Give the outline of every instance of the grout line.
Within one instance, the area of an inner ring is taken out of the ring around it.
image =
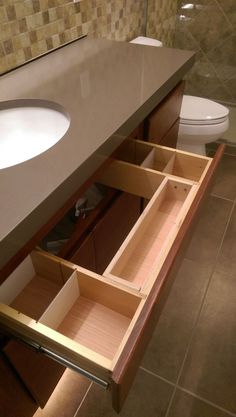
[[[215,1],[217,5],[224,17],[230,27],[230,28],[232,31],[233,32],[234,32],[234,28],[232,23],[228,17],[228,16],[222,7],[218,0],[215,0]]]
[[[176,384],[161,376],[141,366],[140,365],[140,369],[149,374],[155,377],[172,386],[175,386]]]
[[[236,199],[231,199],[224,197],[221,196],[213,193],[209,195],[215,198],[230,202],[234,203],[234,200]]]
[[[189,395],[211,406],[221,411],[222,411],[230,416],[235,417],[236,417],[236,414],[231,412],[228,410],[220,406],[219,406],[213,402],[206,399],[205,398],[198,395],[194,393],[189,390],[186,389],[179,386],[180,387],[178,387],[180,391],[184,392]]]
[[[179,386],[179,383],[181,376],[190,349],[198,322],[201,315],[206,298],[212,279],[220,252],[222,247],[223,243],[232,215],[234,209],[236,204],[236,201],[234,201],[226,225],[225,230],[222,237],[214,262],[214,266],[209,277],[208,283],[200,306],[199,311],[195,320],[191,333],[189,340],[181,366],[179,372],[177,380],[171,397],[164,417],[168,417],[173,401],[176,391]]]
[[[148,10],[149,4],[148,0],[145,0],[145,36],[147,37],[148,21],[148,16],[149,8]]]
[[[232,153],[230,153],[226,151],[226,152],[223,154],[228,156],[235,157],[236,159],[236,154]],[[232,146],[232,145],[231,144],[231,146]],[[236,146],[235,145],[235,147],[236,147]]]
[[[231,412],[228,410],[220,406],[213,402],[208,400],[203,397],[196,394],[190,390],[187,389],[180,386],[181,385],[176,384],[161,376],[141,366],[140,365],[140,369],[145,372],[162,381],[172,386],[176,386],[176,389],[185,393],[209,405],[221,411],[222,411],[232,417],[236,417],[236,414]]]
[[[76,417],[78,412],[80,409],[85,400],[86,397],[90,389],[93,384],[92,382],[91,382],[84,395],[75,413],[73,417]]]

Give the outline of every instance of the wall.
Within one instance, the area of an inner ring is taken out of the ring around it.
[[[178,8],[174,46],[179,48],[197,50],[197,55],[196,64],[187,79],[187,91],[189,94],[201,96],[225,102],[231,104],[236,105],[236,8],[236,0],[200,0],[182,1],[178,0]],[[187,4],[192,4],[192,8],[187,8]]]
[[[175,26],[177,10],[177,0],[148,0],[147,17],[147,36],[161,40],[165,46],[169,47],[173,46]]]
[[[146,0],[83,0],[79,3],[74,3],[67,0],[0,0],[0,73],[13,68],[37,56],[74,39],[83,34],[90,34],[118,40],[129,40],[137,36],[145,33],[146,15]]]

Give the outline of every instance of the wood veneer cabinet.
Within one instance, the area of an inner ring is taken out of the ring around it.
[[[114,160],[98,178],[100,183],[150,201],[102,275],[98,275],[75,264],[41,252],[33,252],[1,287],[0,325],[2,329],[28,343],[34,343],[41,352],[63,360],[102,385],[110,388],[113,406],[116,411],[120,410],[129,390],[141,359],[161,311],[166,296],[174,278],[174,271],[178,262],[182,246],[186,240],[201,203],[207,191],[223,152],[223,147],[220,147],[214,159],[190,154],[149,143],[134,140],[128,143],[130,162],[122,159],[122,151],[119,160]],[[59,267],[63,282],[57,294],[41,314],[36,322],[28,308],[32,302],[31,297],[26,296],[29,287],[34,281],[35,265],[39,265],[43,273],[55,264]],[[20,307],[14,308],[19,297],[26,301],[27,313]],[[18,285],[12,285],[16,275]],[[24,271],[21,278],[19,268]]]

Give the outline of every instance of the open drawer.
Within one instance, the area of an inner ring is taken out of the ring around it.
[[[104,184],[149,200],[145,209],[102,276],[51,255],[34,252],[32,256],[34,264],[45,265],[44,260],[48,263],[57,265],[61,284],[37,316],[19,303],[19,298],[28,300],[27,288],[29,280],[25,282],[25,277],[28,273],[23,273],[23,285],[18,284],[22,279],[16,269],[17,279],[10,276],[0,289],[0,330],[32,345],[42,353],[80,372],[111,390],[114,408],[119,412],[126,397],[141,359],[161,311],[164,299],[173,279],[173,271],[178,259],[182,245],[185,240],[223,152],[223,146],[219,149],[214,159],[192,155],[149,144],[143,144],[148,146],[149,152],[144,151],[144,158],[129,162],[114,160],[98,180]],[[157,166],[151,163],[151,167],[140,166],[153,150],[157,153],[154,160],[162,160]],[[172,161],[173,168],[177,159],[176,168],[171,172],[165,168]],[[187,158],[194,169],[184,168]],[[179,169],[180,160],[184,161]],[[11,291],[17,287],[17,293]]]
[[[123,347],[126,343],[130,333],[144,305],[144,301],[141,295],[135,294],[124,288],[120,288],[99,275],[56,257],[40,251],[33,251],[5,282],[0,289],[0,328],[9,329],[9,334],[15,336],[45,355],[62,363],[83,374],[106,388],[110,381],[111,373]]]

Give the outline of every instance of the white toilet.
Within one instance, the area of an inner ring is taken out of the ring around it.
[[[180,122],[177,146],[177,148],[183,150],[204,155],[206,154],[205,145],[208,143],[215,141],[220,138],[229,126],[229,110],[224,106],[211,100],[203,98],[185,95],[184,94],[180,115]],[[131,43],[135,43],[152,46],[162,46],[162,42],[151,38],[143,37],[139,37],[132,40]]]
[[[229,126],[229,110],[224,106],[211,100],[203,98],[185,95],[184,94],[180,115],[180,121],[178,137],[177,148],[183,150],[204,155],[206,154],[205,148],[205,144],[215,141],[220,138]]]

